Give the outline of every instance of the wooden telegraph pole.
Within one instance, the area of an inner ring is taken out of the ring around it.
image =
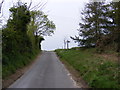
[[[67,41],[67,49],[69,49],[69,45],[70,41],[68,39]]]

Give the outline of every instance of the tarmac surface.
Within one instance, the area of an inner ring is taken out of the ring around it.
[[[60,61],[55,53],[56,52],[44,51],[43,51],[40,57],[40,59],[39,57],[37,61],[36,59],[36,61],[27,72],[26,72],[17,80],[8,88],[76,88],[75,82],[74,81],[71,77],[68,71]]]

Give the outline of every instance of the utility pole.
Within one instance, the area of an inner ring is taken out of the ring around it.
[[[67,41],[67,49],[69,49],[69,45],[70,41],[68,39]]]
[[[64,38],[64,49],[66,49],[66,42]]]
[[[64,49],[69,49],[69,45],[70,41],[65,39],[64,37]]]

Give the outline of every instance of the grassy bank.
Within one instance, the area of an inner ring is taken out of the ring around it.
[[[112,55],[113,54],[109,54],[107,59],[107,55],[107,54],[102,55],[95,52],[95,48],[88,49],[80,48],[80,50],[71,49],[69,50],[61,50],[63,49],[56,50],[56,51],[58,55],[64,63],[64,61],[69,63],[68,64],[72,66],[76,71],[78,71],[80,76],[86,81],[87,81],[89,86],[95,88],[120,88],[120,84],[118,82],[119,77],[118,72],[119,68],[117,60],[110,60],[112,59],[108,57]],[[115,53],[112,57],[116,57]],[[115,59],[117,58],[112,58]]]
[[[34,60],[36,56],[40,53],[40,50],[34,50],[34,52],[32,53],[26,53],[22,54],[20,53],[16,53],[16,55],[10,55],[10,58],[7,59],[10,59],[10,63],[9,61],[8,64],[4,65],[2,65],[2,78],[5,79],[12,74],[14,74],[16,71],[17,70],[21,68],[22,68],[27,65]]]

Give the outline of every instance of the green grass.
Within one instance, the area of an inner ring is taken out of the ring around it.
[[[10,62],[6,62],[9,64],[3,65],[2,66],[2,78],[5,79],[12,74],[14,74],[16,71],[17,70],[21,68],[22,68],[27,65],[32,61],[33,61],[40,51],[41,50],[35,50],[34,53],[24,53],[24,55],[19,53],[16,53],[16,55],[10,55],[10,59],[9,57],[4,57],[4,58],[9,60],[6,60]]]
[[[118,77],[119,79],[118,72],[119,69],[118,62],[111,61],[107,60],[105,60],[105,58],[98,56],[95,55],[95,48],[88,49],[80,48],[80,50],[70,49],[72,50],[61,50],[63,49],[56,50],[56,51],[58,55],[61,59],[61,60],[66,61],[76,70],[78,71],[80,76],[82,76],[83,79],[88,82],[88,85],[93,88],[120,88],[120,83],[118,83]]]

